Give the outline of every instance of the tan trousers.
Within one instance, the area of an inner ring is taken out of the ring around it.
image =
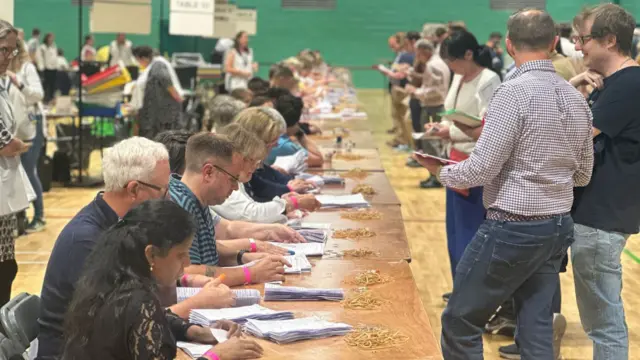
[[[394,125],[396,128],[396,136],[394,140],[397,144],[412,145],[411,129],[412,129],[410,116],[409,115],[409,108],[407,104],[408,96],[403,90],[403,89],[397,86],[393,86],[391,92],[391,103],[392,101],[391,113]]]

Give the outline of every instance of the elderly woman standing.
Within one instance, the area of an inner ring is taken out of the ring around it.
[[[15,244],[14,233],[17,229],[15,214],[27,208],[35,196],[20,160],[20,154],[26,152],[28,147],[25,143],[14,137],[17,127],[13,109],[9,99],[8,90],[12,80],[7,79],[7,72],[12,59],[25,51],[22,42],[18,40],[17,31],[10,23],[0,19],[0,158],[0,208],[0,307],[8,302],[11,294],[11,285],[17,273],[17,264],[15,260],[14,249]]]

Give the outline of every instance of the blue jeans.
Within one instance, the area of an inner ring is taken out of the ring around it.
[[[486,211],[484,207],[482,198],[483,188],[481,187],[471,188],[469,196],[465,196],[455,191],[448,188],[446,190],[446,222],[447,244],[450,260],[452,277],[455,277],[455,270],[464,253],[467,246],[472,240],[480,227],[484,222]]]
[[[621,254],[630,235],[600,230],[583,225],[575,224],[575,242],[571,248],[571,254],[577,302],[582,325],[587,334],[593,342],[593,359],[599,360],[606,359],[628,359],[628,332],[621,295],[622,287],[622,277]]]
[[[36,198],[34,202],[34,219],[43,220],[44,216],[43,203],[43,189],[37,170],[40,157],[44,143],[44,136],[42,126],[42,116],[36,116],[36,136],[32,141],[32,145],[29,150],[21,155],[21,162],[23,166],[36,195]]]
[[[444,359],[483,359],[482,337],[484,326],[497,307],[513,295],[517,319],[517,334],[516,342],[521,350],[521,358],[525,360],[554,360],[551,304],[559,282],[558,274],[564,257],[573,240],[573,220],[567,215],[539,221],[513,222],[487,220],[482,224],[474,238],[468,246],[457,268],[452,295],[442,316],[442,346]]]

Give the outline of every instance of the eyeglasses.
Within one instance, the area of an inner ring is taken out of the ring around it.
[[[6,47],[0,47],[0,54],[10,59],[11,59],[18,55],[19,51],[18,49],[14,49],[12,50]]]
[[[163,192],[163,194],[162,198],[166,198],[168,193],[168,186],[167,188],[159,187],[159,186],[148,183],[138,180],[136,180],[136,182],[144,186],[160,192]],[[125,188],[128,186],[126,185],[123,187]]]
[[[578,42],[582,45],[584,45],[591,40],[595,38],[596,38],[596,36],[592,34],[587,34],[589,35],[583,35],[573,36],[572,38],[574,43],[578,43]]]
[[[228,176],[233,180],[236,182],[240,182],[239,178],[238,177],[231,174],[227,171],[219,166],[218,165],[212,164],[213,167],[220,171],[224,173]]]

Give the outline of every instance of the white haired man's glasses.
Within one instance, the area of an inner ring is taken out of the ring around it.
[[[163,199],[167,198],[168,190],[169,190],[167,186],[167,188],[165,188],[155,185],[151,184],[138,180],[134,180],[138,183],[144,186],[163,193],[162,199],[163,197]],[[126,185],[122,188],[125,188],[129,185]]]

